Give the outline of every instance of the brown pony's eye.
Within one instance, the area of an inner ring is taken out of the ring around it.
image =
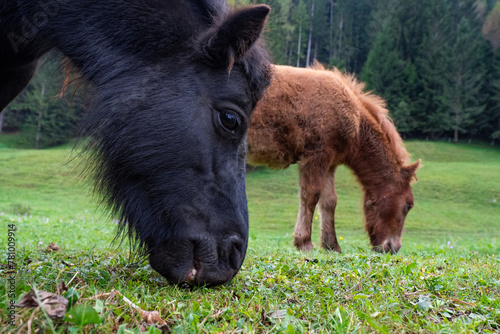
[[[413,203],[406,203],[406,207],[407,211],[410,211],[413,207]]]

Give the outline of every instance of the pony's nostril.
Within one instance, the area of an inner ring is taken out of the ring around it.
[[[223,241],[223,247],[228,257],[229,265],[234,269],[239,269],[241,265],[244,256],[243,249],[244,242],[242,238],[237,235],[233,235]]]
[[[401,247],[401,242],[398,242],[398,240],[388,240],[384,245],[384,251],[387,253],[396,254],[399,250]]]
[[[384,248],[385,252],[391,252],[392,254],[393,249],[391,241],[387,241]]]

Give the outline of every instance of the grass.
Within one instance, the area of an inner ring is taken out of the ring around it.
[[[68,161],[70,147],[63,147],[40,151],[10,149],[7,144],[0,145],[0,264],[0,308],[7,309],[10,274],[15,275],[15,302],[32,288],[55,293],[62,280],[67,284],[66,296],[75,303],[61,320],[50,320],[40,308],[16,308],[17,318],[14,326],[9,325],[7,313],[0,312],[0,332],[28,332],[28,327],[44,332],[71,333],[134,333],[145,332],[204,333],[208,332],[309,333],[337,332],[342,333],[398,332],[425,333],[499,332],[500,326],[500,151],[485,146],[461,145],[415,141],[406,143],[415,160],[422,157],[424,166],[418,173],[419,181],[413,186],[416,204],[406,221],[402,251],[395,256],[374,254],[370,251],[363,227],[360,188],[347,168],[339,168],[336,181],[339,199],[336,226],[343,252],[339,254],[318,250],[306,254],[296,251],[292,245],[292,234],[298,207],[298,175],[295,167],[278,172],[261,169],[248,174],[247,182],[250,216],[250,240],[248,253],[240,273],[227,285],[212,289],[169,286],[144,260],[130,255],[127,247],[112,246],[115,225],[89,196],[89,186],[80,179],[78,168]],[[9,271],[6,266],[9,224],[16,224],[17,271]],[[163,327],[145,323],[138,309],[157,312],[167,322]],[[119,295],[108,293],[117,290],[139,308],[134,308]],[[319,242],[319,223],[314,223],[314,241]],[[61,249],[52,252],[47,246],[54,241]]]

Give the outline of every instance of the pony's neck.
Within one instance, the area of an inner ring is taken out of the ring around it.
[[[351,150],[346,159],[346,165],[351,168],[354,172],[365,191],[374,191],[383,187],[397,182],[400,174],[401,165],[397,156],[386,139],[385,135],[374,120],[370,119],[365,115],[361,115],[359,138],[358,145]]]

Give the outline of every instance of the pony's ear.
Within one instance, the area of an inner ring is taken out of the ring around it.
[[[216,67],[226,67],[230,70],[236,61],[243,57],[253,44],[260,36],[265,24],[268,15],[270,11],[270,7],[266,5],[255,5],[246,7],[234,13],[217,26],[209,30],[204,36],[201,41],[201,50],[204,56],[210,63]]]
[[[421,159],[418,160],[418,161],[410,165],[402,167],[401,170],[401,176],[404,181],[410,183],[413,179],[417,179],[416,174],[416,170],[420,167],[421,163]]]

